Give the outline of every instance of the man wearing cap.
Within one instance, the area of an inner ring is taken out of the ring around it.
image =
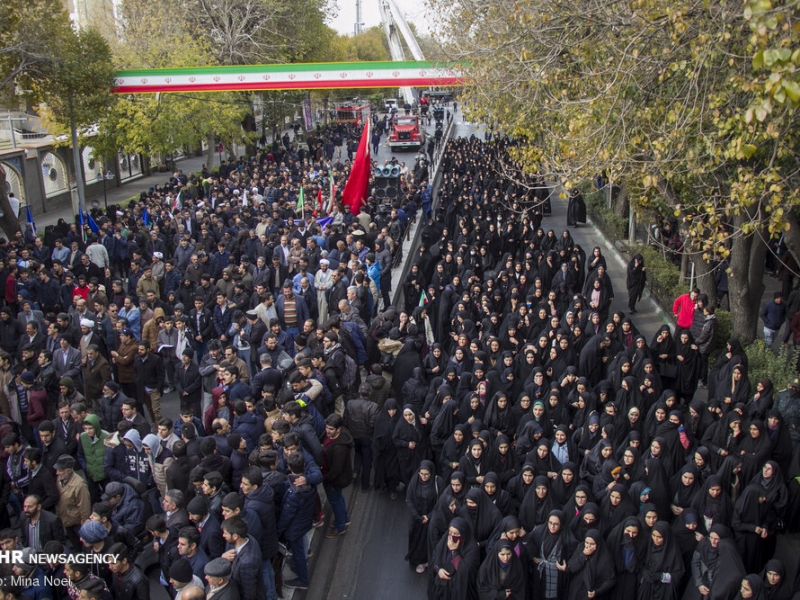
[[[180,600],[183,596],[183,591],[194,586],[199,587],[203,587],[203,581],[197,574],[193,572],[192,567],[185,558],[181,558],[171,565],[169,575],[169,583],[175,589],[176,594],[173,600]],[[179,540],[179,549],[180,547],[180,538]]]
[[[223,558],[216,558],[208,563],[204,569],[205,577],[208,582],[206,590],[206,600],[241,600],[237,586],[231,582],[232,569],[231,562]]]
[[[160,284],[164,278],[165,272],[164,253],[160,252],[153,252],[153,260],[151,265],[151,269],[152,275],[156,282]]]
[[[82,523],[88,519],[91,513],[91,505],[90,496],[86,482],[74,473],[75,459],[68,455],[62,455],[56,463],[56,470],[58,491],[60,498],[56,512],[63,524],[69,541],[75,551],[81,547],[78,541],[78,531]]]
[[[152,266],[144,266],[143,273],[136,286],[136,295],[139,297],[145,297],[147,291],[153,291],[158,295],[159,291],[158,282],[153,275]]]
[[[783,293],[777,290],[774,294],[773,299],[764,305],[759,314],[764,324],[763,331],[766,347],[770,349],[776,336],[786,318],[786,306],[783,301]]]
[[[22,552],[22,557],[21,561],[13,565],[11,573],[20,581],[23,582],[21,598],[29,598],[35,600],[45,600],[53,596],[52,591],[46,583],[44,571],[35,563],[32,556],[34,549],[30,548],[24,548]],[[8,588],[8,583],[2,587],[4,591]]]
[[[190,521],[195,525],[200,535],[200,539],[199,546],[210,559],[214,559],[220,557],[225,550],[225,542],[223,538],[220,523],[216,516],[210,513],[208,499],[202,495],[198,495],[189,502],[187,509]]]
[[[113,507],[112,520],[135,536],[139,536],[142,532],[144,525],[144,515],[145,507],[144,502],[136,491],[129,484],[113,481],[107,484],[102,499]]]
[[[89,555],[96,555],[101,556],[110,554],[110,548],[114,542],[110,537],[107,529],[98,521],[88,520],[79,529],[79,536],[81,544],[85,548],[84,552]],[[107,586],[111,587],[113,580],[108,564],[100,562],[90,564],[89,570],[95,575],[104,580]]]

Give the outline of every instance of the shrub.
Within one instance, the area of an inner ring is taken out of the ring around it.
[[[765,346],[764,340],[758,339],[744,349],[748,358],[748,375],[754,390],[757,382],[762,379],[767,378],[772,382],[775,391],[786,389],[789,382],[797,377],[796,367],[800,353],[800,348],[781,347],[777,354]]]
[[[607,205],[606,195],[603,190],[596,190],[590,182],[585,182],[577,186],[583,194],[588,214],[603,232],[612,240],[623,240],[627,239],[628,229],[628,220],[617,216]]]
[[[717,321],[717,327],[715,349],[712,353],[713,355],[726,348],[727,342],[732,336],[732,326],[731,313],[728,311],[720,310],[716,310],[715,313]]]

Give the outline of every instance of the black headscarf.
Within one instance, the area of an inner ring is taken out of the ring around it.
[[[478,593],[480,598],[495,598],[499,596],[523,600],[526,596],[527,584],[527,566],[514,551],[512,543],[507,540],[499,539],[494,545],[481,566],[478,575]],[[511,553],[511,560],[505,564],[501,562],[498,556],[502,549],[508,549]],[[509,589],[511,594],[507,595]]]

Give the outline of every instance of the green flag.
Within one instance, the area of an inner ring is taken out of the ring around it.
[[[296,210],[304,211],[304,186],[301,186]]]

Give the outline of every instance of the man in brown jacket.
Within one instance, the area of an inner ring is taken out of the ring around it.
[[[137,389],[135,375],[135,360],[138,354],[138,344],[133,332],[130,328],[124,328],[120,334],[120,347],[115,351],[111,351],[112,362],[117,366],[118,381],[125,395],[130,398],[137,398]]]
[[[78,532],[82,523],[88,519],[91,514],[91,503],[89,490],[85,481],[74,473],[75,459],[69,455],[62,455],[56,462],[57,485],[60,497],[56,510],[56,515],[60,518],[65,529],[67,539],[73,551],[80,551],[82,547]]]
[[[107,360],[100,353],[100,348],[92,343],[87,349],[87,360],[83,370],[84,390],[86,399],[91,403],[92,412],[97,413],[99,404],[103,394],[102,390],[106,382],[111,380],[111,368]]]

